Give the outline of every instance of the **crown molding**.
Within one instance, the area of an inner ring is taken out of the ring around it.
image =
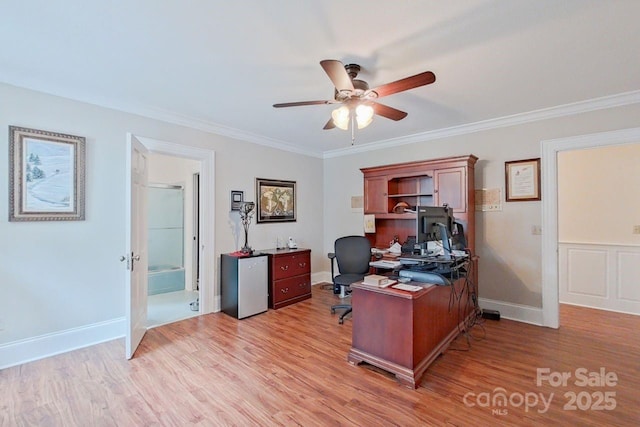
[[[59,94],[54,91],[45,91],[41,89],[20,86],[29,89],[98,106],[141,116],[214,134],[307,156],[326,159],[433,140],[544,120],[568,116],[598,110],[640,103],[640,90],[626,92],[517,114],[409,135],[360,145],[356,145],[334,150],[322,151],[303,149],[286,141],[271,138],[204,120],[179,114],[171,111],[128,103],[124,103],[104,98],[96,99],[76,93],[76,96]]]
[[[129,111],[130,112],[166,122],[183,126],[210,133],[277,149],[313,157],[322,158],[323,153],[319,151],[306,150],[286,142],[263,136],[211,122],[177,114],[173,112],[147,108],[145,114],[139,110],[137,112]]]
[[[322,151],[306,150],[287,142],[255,134],[209,121],[181,114],[171,111],[134,103],[120,101],[109,97],[90,95],[67,88],[66,90],[58,88],[53,90],[44,88],[31,84],[13,84],[0,81],[0,83],[15,87],[47,94],[96,106],[160,121],[235,139],[281,150],[318,158],[322,158]]]
[[[638,90],[558,106],[542,109],[456,126],[411,135],[403,137],[384,140],[363,145],[357,145],[335,150],[326,151],[322,154],[324,159],[337,157],[376,150],[461,135],[544,120],[568,116],[598,110],[640,103],[640,90]]]
[[[640,103],[640,90],[638,90],[587,100],[491,119],[395,138],[373,142],[363,145],[356,145],[325,152],[302,149],[287,142],[274,139],[218,124],[157,109],[132,109],[128,112],[195,129],[298,154],[325,159],[360,153],[450,137],[556,118],[564,117],[592,111]]]

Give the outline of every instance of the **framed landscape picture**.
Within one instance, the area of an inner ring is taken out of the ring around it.
[[[39,130],[9,126],[9,185],[9,221],[65,221],[85,219],[84,191],[85,181],[85,138],[81,137]]]
[[[296,182],[292,181],[272,180],[268,179],[256,178],[257,221],[257,223],[282,222],[289,222],[296,221]]]

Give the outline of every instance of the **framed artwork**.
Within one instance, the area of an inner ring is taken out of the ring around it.
[[[506,202],[521,201],[537,201],[541,200],[541,196],[540,189],[541,185],[540,170],[540,158],[505,162],[505,176],[506,198]]]
[[[282,222],[291,222],[296,221],[296,182],[292,181],[272,180],[268,179],[256,178],[257,221],[257,223]]]
[[[60,221],[85,220],[85,137],[75,136],[19,127],[9,126],[9,221]]]
[[[234,211],[239,211],[240,209],[241,204],[244,200],[243,193],[243,191],[236,191],[232,190],[230,200],[231,198],[231,210]]]

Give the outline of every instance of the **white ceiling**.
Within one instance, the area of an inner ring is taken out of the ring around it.
[[[259,143],[320,155],[343,150],[351,145],[350,132],[322,129],[335,106],[323,105],[274,109],[272,103],[332,99],[333,85],[318,63],[324,58],[362,65],[360,77],[373,87],[428,70],[437,74],[436,83],[383,98],[382,103],[410,113],[399,123],[380,117],[356,135],[356,146],[388,144],[464,125],[603,97],[634,92],[640,90],[640,0],[453,0],[447,1],[373,0],[126,0],[104,1],[70,0],[3,0],[0,4],[0,78],[2,82],[187,125]]]

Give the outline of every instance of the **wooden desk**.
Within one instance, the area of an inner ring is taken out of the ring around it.
[[[416,292],[398,290],[391,287],[381,288],[356,283],[351,285],[353,311],[352,346],[347,360],[354,365],[365,362],[395,374],[398,381],[407,387],[416,388],[421,377],[432,362],[442,353],[457,336],[462,329],[464,318],[473,314],[471,306],[466,314],[460,309],[457,302],[449,309],[452,287],[422,284],[426,288]],[[464,279],[459,279],[454,284],[457,293],[463,292]],[[462,298],[464,308],[467,293]]]

